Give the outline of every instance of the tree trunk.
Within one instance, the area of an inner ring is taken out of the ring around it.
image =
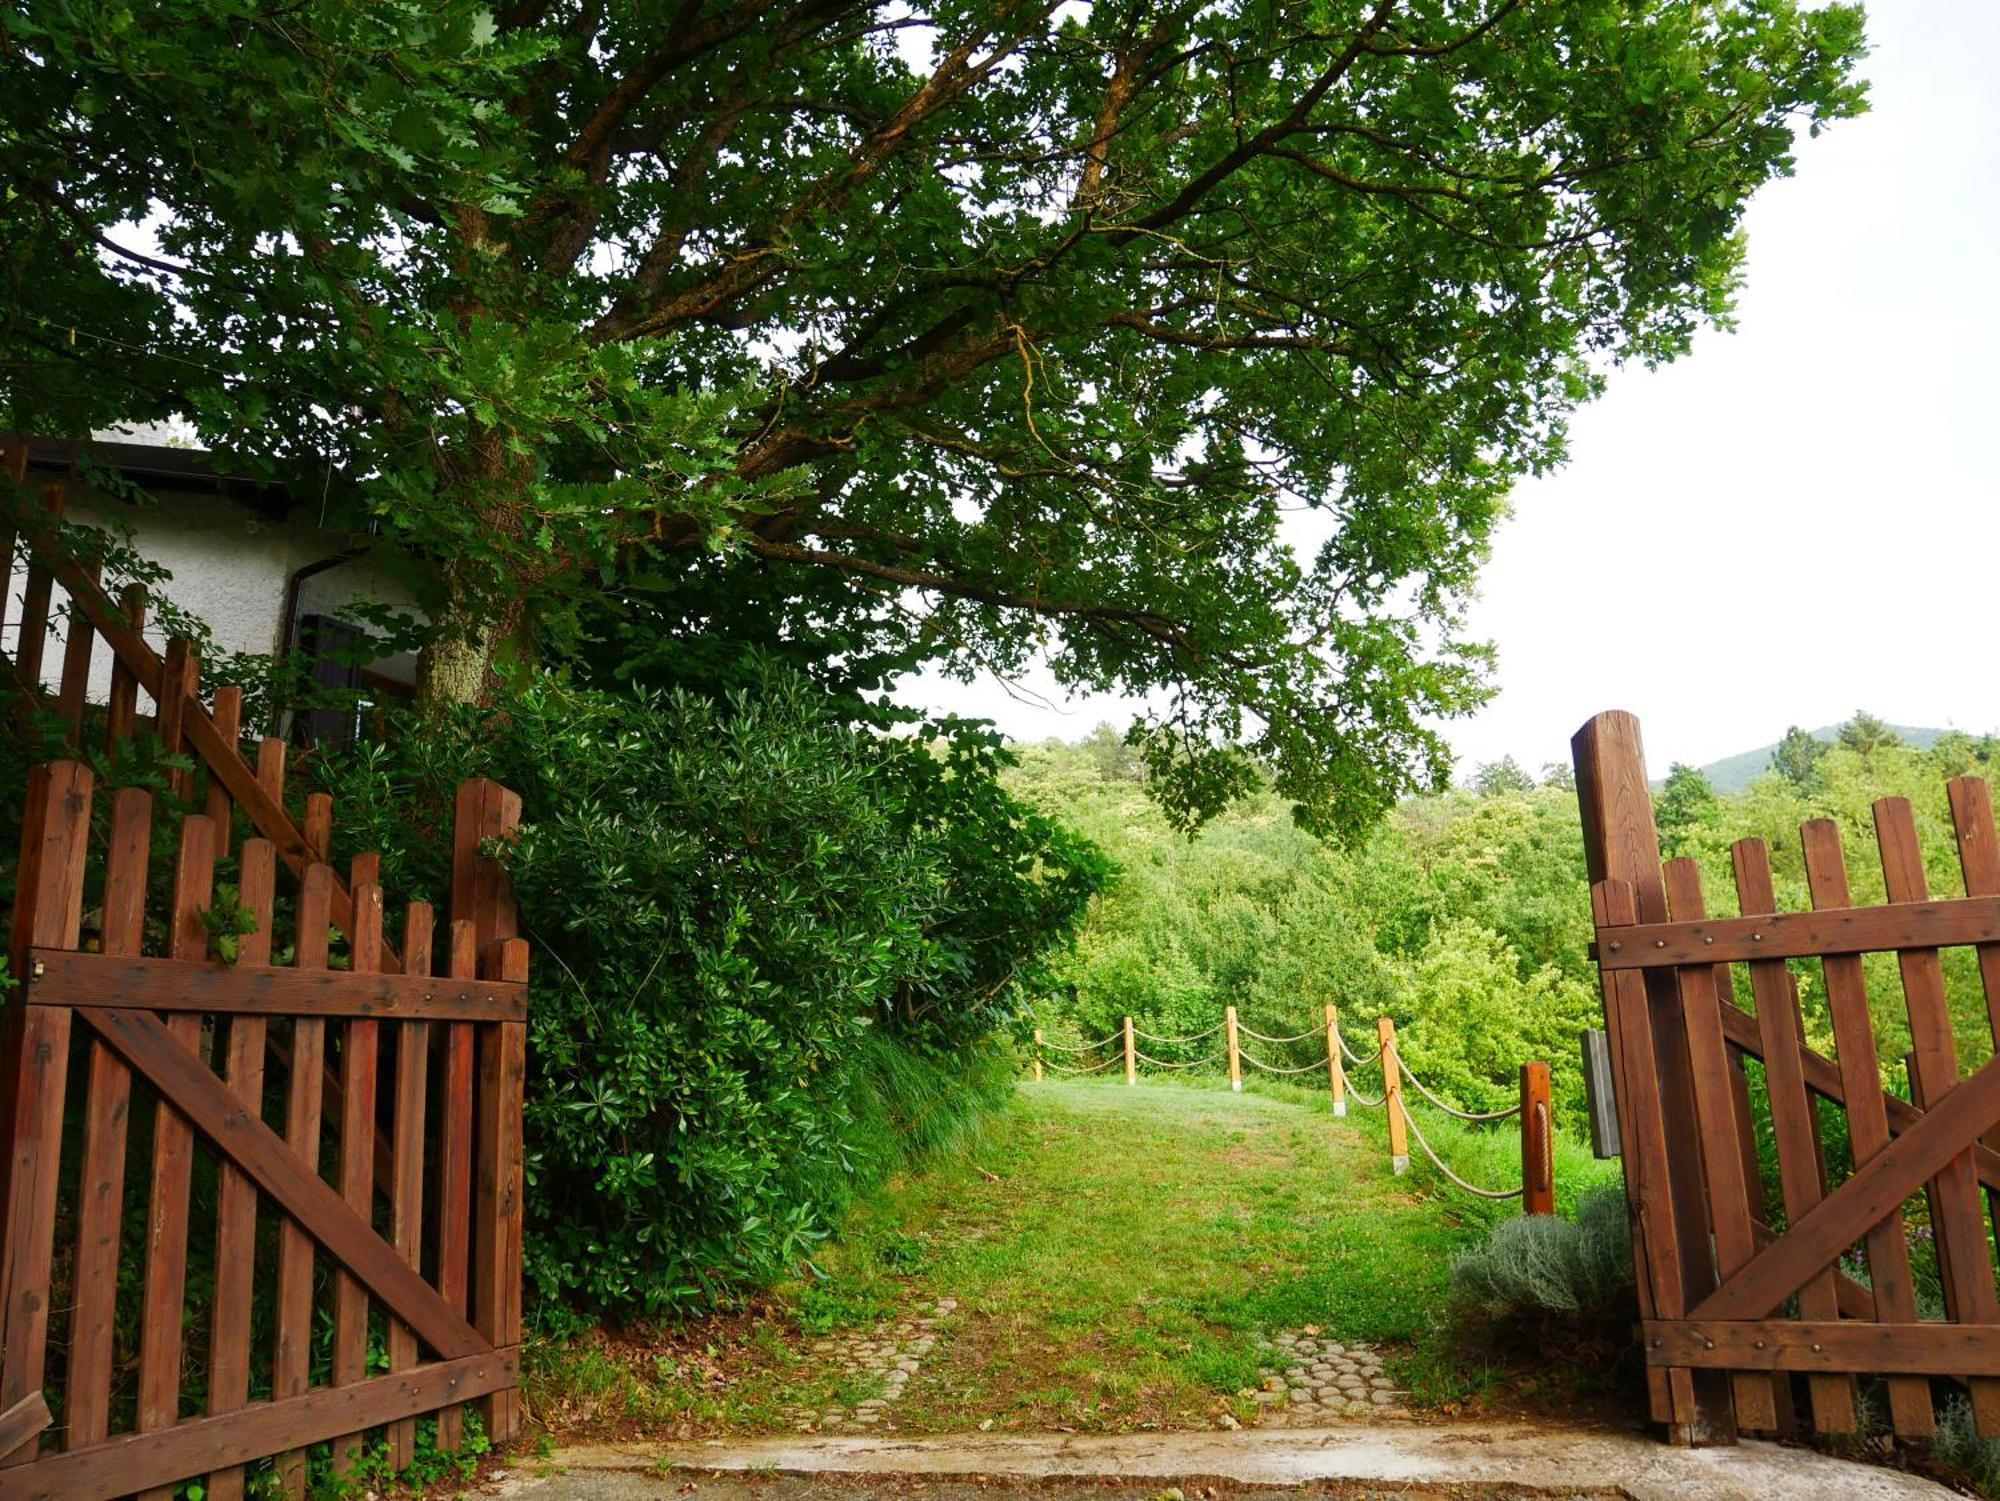
[[[415,700],[422,710],[454,704],[481,703],[486,699],[497,629],[493,623],[469,620],[455,610],[439,623],[440,631],[419,652],[415,686]]]

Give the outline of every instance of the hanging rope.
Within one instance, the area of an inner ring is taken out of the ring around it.
[[[1120,1060],[1114,1057],[1093,1065],[1071,1067],[1048,1061],[1045,1066],[1053,1072],[1072,1075],[1085,1075],[1094,1073],[1117,1064]]]
[[[1041,1040],[1038,1045],[1043,1048],[1050,1048],[1072,1054],[1083,1054],[1111,1044],[1120,1040],[1121,1034],[1115,1033],[1103,1039],[1095,1042],[1072,1045],[1046,1039]]]
[[[1324,1067],[1324,1060],[1315,1060],[1299,1067],[1291,1068],[1279,1067],[1262,1062],[1239,1048],[1239,1059],[1266,1072],[1279,1075],[1291,1075],[1318,1070]]]
[[[1428,1088],[1405,1064],[1402,1069],[1402,1077],[1410,1083],[1434,1106],[1446,1115],[1468,1122],[1490,1122],[1509,1118],[1519,1114],[1521,1108],[1518,1103],[1504,1110],[1485,1113],[1477,1113],[1460,1110],[1446,1103]]]
[[[1313,1037],[1323,1036],[1325,1029],[1323,1025],[1288,1037],[1271,1037],[1257,1032],[1245,1026],[1239,1021],[1238,1030],[1241,1035],[1270,1044],[1277,1045],[1287,1044]]]
[[[1498,1201],[1519,1198],[1524,1194],[1524,1185],[1503,1192],[1481,1188],[1460,1177],[1447,1166],[1424,1136],[1416,1121],[1414,1114],[1406,1109],[1404,1113],[1405,1122],[1432,1164],[1451,1182],[1463,1190],[1481,1198]]]
[[[1201,1067],[1221,1061],[1223,1054],[1219,1052],[1211,1054],[1203,1058],[1186,1062],[1170,1062],[1151,1057],[1135,1049],[1135,1060],[1147,1063],[1159,1068],[1174,1070],[1181,1070]]]
[[[1379,1045],[1373,1054],[1364,1059],[1351,1048],[1344,1035],[1339,1035],[1339,1042],[1342,1050],[1353,1068],[1365,1068],[1372,1065],[1382,1057],[1383,1049]]]
[[[1371,1097],[1356,1087],[1350,1077],[1346,1082],[1346,1092],[1348,1097],[1369,1108],[1380,1108],[1384,1102],[1383,1097]]]
[[[1222,1030],[1222,1023],[1218,1024],[1203,1032],[1184,1036],[1163,1036],[1148,1033],[1135,1027],[1133,1034],[1135,1038],[1162,1044],[1184,1044],[1202,1041]]]

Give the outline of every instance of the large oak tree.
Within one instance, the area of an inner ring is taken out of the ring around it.
[[[694,649],[721,618],[750,613],[868,683],[923,662],[1012,673],[1041,652],[1068,685],[1151,694],[1150,752],[1171,806],[1196,816],[1227,796],[1254,755],[1320,827],[1349,826],[1445,768],[1436,720],[1479,701],[1485,658],[1458,620],[1511,482],[1561,458],[1564,418],[1619,360],[1667,360],[1730,308],[1750,193],[1790,167],[1795,133],[1858,110],[1859,10],[1767,0],[951,0],[521,0],[489,10],[466,0],[26,0],[0,16],[1,421],[48,430],[177,410],[235,457],[312,475],[333,508],[411,566],[433,622],[421,673],[427,695],[477,695],[497,650],[579,651],[611,630],[630,652]],[[1289,511],[1319,512],[1317,552],[1290,547]]]

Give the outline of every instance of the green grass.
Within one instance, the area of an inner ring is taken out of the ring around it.
[[[858,1205],[838,1241],[761,1315],[682,1336],[704,1344],[656,1355],[651,1366],[609,1349],[543,1353],[531,1364],[544,1409],[567,1407],[586,1421],[699,1431],[780,1427],[786,1407],[854,1397],[803,1353],[809,1335],[871,1325],[894,1311],[952,1296],[960,1305],[893,1416],[902,1430],[1139,1428],[1212,1422],[1225,1409],[1247,1417],[1253,1405],[1237,1394],[1257,1381],[1256,1332],[1306,1326],[1378,1345],[1420,1404],[1457,1404],[1520,1390],[1520,1375],[1465,1347],[1448,1316],[1449,1259],[1504,1213],[1446,1188],[1427,1168],[1392,1176],[1379,1111],[1333,1120],[1323,1092],[1256,1084],[1241,1094],[1197,1082],[1024,1084],[977,1148],[894,1180]],[[1511,1123],[1474,1133],[1427,1112],[1423,1123],[1435,1146],[1469,1179],[1499,1187],[1518,1180],[1518,1139]],[[1566,1146],[1557,1162],[1565,1197],[1607,1174],[1580,1149]]]

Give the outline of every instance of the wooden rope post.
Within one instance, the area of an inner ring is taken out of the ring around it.
[[[1341,1054],[1336,1007],[1330,1003],[1325,1006],[1326,1039],[1329,1080],[1334,1116],[1343,1118],[1346,1113],[1346,1093],[1343,1064]]]
[[[1032,1059],[1034,1082],[1042,1082],[1044,1077],[1042,1056],[1043,1050],[1043,1030],[1038,1028],[1033,1031],[1034,1048]]]
[[[1539,1061],[1523,1063],[1520,1070],[1521,1135],[1523,1175],[1523,1211],[1530,1215],[1553,1215],[1555,1211],[1553,1187],[1553,1150],[1549,1064]]]
[[[1136,1085],[1136,1052],[1133,1019],[1127,1015],[1123,1020],[1123,1035],[1126,1081],[1129,1087]]]
[[[1233,1005],[1226,1008],[1225,1016],[1229,1075],[1232,1090],[1238,1092],[1242,1090],[1237,1012]]]
[[[1410,1161],[1398,1057],[1396,1052],[1395,1029],[1392,1018],[1384,1015],[1378,1018],[1378,1035],[1381,1051],[1385,1112],[1388,1123],[1393,1173],[1400,1175],[1408,1171]]]

